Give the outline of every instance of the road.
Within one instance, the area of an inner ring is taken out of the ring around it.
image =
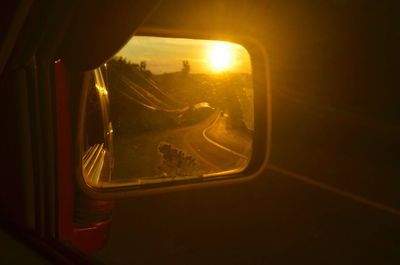
[[[272,168],[277,168],[293,172],[301,175],[312,181],[362,197],[395,208],[400,208],[400,202],[398,194],[398,188],[400,184],[400,169],[399,165],[400,153],[400,127],[394,124],[374,119],[365,115],[334,108],[310,98],[299,95],[288,89],[274,89],[272,93],[272,131],[271,154],[269,162]]]
[[[271,154],[269,162],[270,168],[293,172],[316,182],[392,207],[400,207],[398,192],[400,169],[398,165],[400,146],[400,130],[398,126],[371,119],[364,116],[330,107],[320,102],[303,97],[289,90],[277,89],[272,91],[272,131]],[[175,148],[196,159],[196,166],[202,174],[221,172],[245,167],[251,152],[250,135],[229,130],[226,123],[226,117],[219,112],[215,113],[203,122],[190,126],[132,137],[116,137],[116,165],[113,182],[136,181],[140,178],[160,175],[159,165],[163,163],[161,155],[158,151],[158,145],[163,142],[171,144]]]
[[[227,128],[227,115],[222,114],[220,111],[215,111],[210,117],[194,125],[162,131],[151,132],[141,135],[124,135],[115,137],[115,168],[113,174],[113,182],[124,182],[143,183],[144,179],[151,179],[156,176],[169,174],[160,169],[166,162],[159,150],[160,145],[168,145],[172,148],[178,151],[182,151],[185,157],[191,156],[195,159],[194,171],[197,176],[206,176],[210,174],[240,169],[246,166],[250,156],[251,150],[251,135],[247,133]]]

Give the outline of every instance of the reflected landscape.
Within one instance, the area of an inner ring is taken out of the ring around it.
[[[242,46],[225,42],[179,39],[135,37],[99,71],[107,89],[110,106],[109,118],[112,124],[114,161],[111,176],[95,178],[90,184],[97,187],[105,187],[166,182],[195,178],[211,177],[216,174],[236,172],[244,169],[247,165],[251,155],[254,124],[252,79],[250,72],[250,59],[246,51]],[[94,149],[87,145],[87,150]]]

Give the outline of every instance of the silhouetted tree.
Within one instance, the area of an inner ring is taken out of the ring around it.
[[[182,68],[181,72],[184,74],[189,74],[190,72],[190,68],[189,61],[187,60],[183,60],[182,63]]]
[[[145,61],[141,61],[140,63],[139,70],[143,72],[146,71],[146,67],[147,65]]]

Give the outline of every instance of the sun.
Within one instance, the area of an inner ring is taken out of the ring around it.
[[[231,68],[232,64],[232,56],[233,58],[232,52],[229,45],[226,43],[222,42],[218,42],[214,44],[210,50],[209,55],[209,63],[212,69],[216,72],[221,72]]]

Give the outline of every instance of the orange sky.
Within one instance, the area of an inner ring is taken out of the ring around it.
[[[211,60],[210,56],[211,50],[217,46],[222,46],[228,51],[230,63],[228,67],[222,71],[240,73],[250,73],[251,69],[249,56],[245,48],[240,45],[227,42],[187,39],[171,38],[148,37],[134,36],[117,54],[117,56],[122,56],[135,63],[142,61],[146,61],[149,70],[156,74],[160,74],[168,72],[176,72],[182,70],[182,60],[188,60],[191,67],[191,73],[213,73],[218,72],[211,64]]]

